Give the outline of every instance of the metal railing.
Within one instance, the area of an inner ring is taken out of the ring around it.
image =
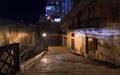
[[[89,28],[99,28],[103,20],[104,19],[102,19],[98,17],[93,17],[95,18],[91,18],[87,20],[86,20],[73,24],[69,25],[68,28],[71,29],[76,29]]]
[[[99,28],[101,23],[101,19],[97,17],[93,18],[92,18],[84,21],[80,23],[80,27],[83,28]]]
[[[100,55],[107,58],[107,60],[105,61],[110,62],[110,61],[114,64],[115,63],[115,59],[110,57],[109,57],[101,52],[97,50],[98,53],[100,53],[96,55],[97,59],[99,59],[99,55]],[[103,61],[104,61],[104,60],[103,59]]]
[[[15,44],[12,44],[0,47],[0,75],[15,75],[16,71],[20,70],[19,69],[19,44],[17,43],[13,43]]]
[[[21,54],[20,52],[19,58],[20,62],[21,62],[27,59],[28,53],[26,49],[25,52],[24,50]]]

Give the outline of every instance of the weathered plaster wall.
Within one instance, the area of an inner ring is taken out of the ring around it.
[[[84,55],[85,57],[85,36],[84,32],[80,31],[81,30],[76,30],[75,33],[75,50],[77,54]]]

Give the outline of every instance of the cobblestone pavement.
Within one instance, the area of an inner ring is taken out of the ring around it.
[[[27,71],[26,71],[22,74],[20,75],[120,75],[120,68],[116,68],[111,66],[105,66],[108,64],[102,65],[99,63],[95,61],[92,61],[88,59],[81,56],[78,56],[71,53],[66,48],[62,47],[59,47],[55,46],[53,47],[49,47],[49,50],[43,58]]]

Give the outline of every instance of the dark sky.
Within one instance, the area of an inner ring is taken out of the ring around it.
[[[23,19],[24,22],[29,22],[36,23],[34,22],[38,21],[40,13],[41,14],[45,14],[45,10],[46,0],[0,0],[0,17],[4,17],[5,18],[19,21]]]

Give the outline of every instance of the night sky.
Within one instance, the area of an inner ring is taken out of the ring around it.
[[[23,22],[30,23],[34,23],[38,21],[40,15],[45,14],[45,12],[46,0],[0,0],[0,17],[9,19],[19,21],[23,20]]]

